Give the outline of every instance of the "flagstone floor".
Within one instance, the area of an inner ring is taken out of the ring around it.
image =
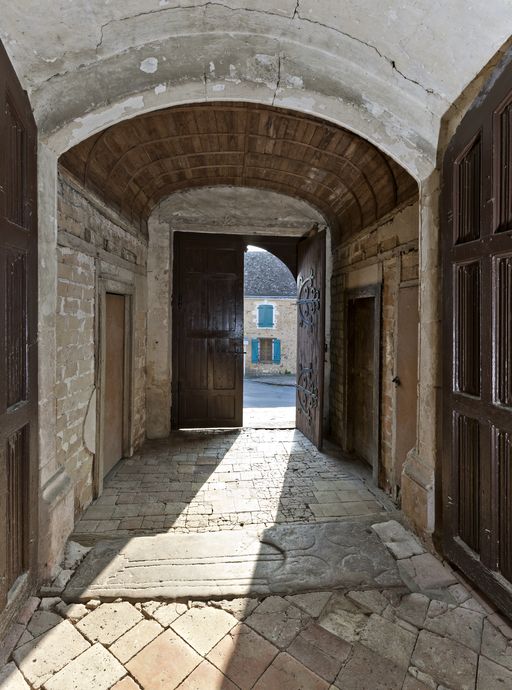
[[[321,453],[299,432],[293,429],[281,430],[244,429],[232,431],[201,431],[177,432],[168,439],[148,442],[134,457],[121,461],[106,479],[102,496],[88,508],[76,526],[74,539],[89,543],[108,537],[122,537],[171,531],[207,531],[238,528],[250,525],[266,527],[281,523],[318,521],[376,514],[392,509],[392,505],[380,491],[365,481],[359,463],[345,459],[333,445]]]
[[[107,480],[104,496],[84,515],[82,533],[92,543],[106,534],[144,540],[143,530],[187,532],[241,528],[242,525],[336,521],[366,529],[379,548],[388,550],[396,576],[385,585],[362,586],[278,595],[197,600],[193,595],[174,600],[63,601],[63,591],[83,559],[94,556],[89,547],[69,541],[61,568],[37,597],[30,598],[0,652],[0,690],[303,690],[512,690],[512,627],[453,570],[429,552],[400,523],[382,495],[365,482],[365,473],[333,452],[319,453],[296,431],[257,432],[248,430],[226,433],[214,432],[175,435],[171,442],[149,443],[137,457],[121,463]],[[351,553],[350,564],[364,572],[368,559]],[[138,514],[122,515],[128,506]]]

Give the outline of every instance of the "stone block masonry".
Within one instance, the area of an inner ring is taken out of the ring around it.
[[[330,349],[332,362],[330,396],[330,428],[333,439],[345,449],[347,445],[346,428],[346,391],[345,387],[346,337],[346,317],[345,313],[346,293],[347,289],[381,283],[381,329],[380,426],[379,482],[381,487],[390,492],[394,493],[396,484],[393,450],[394,396],[393,381],[397,343],[397,318],[398,292],[401,285],[414,283],[418,278],[418,204],[414,201],[385,222],[364,231],[335,249],[333,257],[331,324],[331,342]]]
[[[77,519],[93,498],[93,465],[95,458],[96,416],[96,388],[98,380],[98,334],[99,280],[104,277],[126,285],[133,295],[133,364],[130,444],[133,449],[137,448],[145,437],[146,294],[147,237],[144,230],[131,225],[85,191],[65,172],[60,170],[58,206],[58,267],[56,333],[57,348],[56,366],[57,460],[71,478],[74,488],[74,512]]]

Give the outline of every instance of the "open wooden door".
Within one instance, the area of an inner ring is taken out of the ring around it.
[[[446,556],[455,563],[510,616],[512,612],[512,54],[511,50],[459,126],[445,155],[443,187],[444,373],[443,537]]]
[[[22,574],[28,586],[35,576],[37,542],[35,535],[37,523],[37,227],[36,128],[27,96],[20,85],[6,53],[0,43],[0,533],[0,613],[6,607],[9,591],[16,598],[13,588]],[[0,632],[3,626],[0,614]]]
[[[243,422],[243,315],[244,259],[245,244],[241,238],[234,236],[177,233],[175,237],[175,278],[173,304],[174,342],[173,427],[184,428],[240,427]]]
[[[297,326],[298,330],[297,341],[297,374],[296,427],[320,449],[322,445],[323,435],[323,404],[325,341],[325,231],[301,241],[298,247],[298,271]]]

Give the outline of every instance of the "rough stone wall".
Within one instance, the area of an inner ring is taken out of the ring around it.
[[[96,398],[94,394],[98,379],[98,314],[100,277],[120,282],[133,288],[133,359],[131,425],[131,449],[137,448],[145,437],[146,293],[147,239],[135,228],[131,227],[77,186],[63,171],[59,174],[58,205],[58,249],[57,317],[56,328],[57,350],[56,402],[57,410],[57,457],[74,484],[74,510],[76,518],[93,499],[93,471],[96,431]]]
[[[347,444],[345,421],[345,340],[345,297],[348,289],[381,283],[382,307],[381,311],[380,458],[379,482],[382,488],[392,492],[394,488],[393,430],[394,412],[394,390],[393,382],[396,344],[397,306],[399,285],[418,280],[418,203],[414,202],[400,211],[390,220],[364,231],[348,243],[342,244],[334,250],[333,257],[331,320],[331,342],[330,435],[345,449]]]
[[[292,298],[261,297],[257,298],[245,297],[244,302],[244,337],[247,341],[246,349],[245,370],[247,375],[251,376],[265,374],[281,374],[288,373],[295,374],[296,366],[297,348],[296,344],[297,328],[296,300]],[[268,363],[251,363],[251,342],[253,338],[278,338],[281,342],[281,359],[280,364]],[[270,304],[274,306],[274,320],[275,326],[271,328],[258,328],[257,323],[258,314],[257,307],[261,304]]]

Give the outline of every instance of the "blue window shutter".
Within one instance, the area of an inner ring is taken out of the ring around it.
[[[253,338],[251,342],[251,359],[252,363],[258,363],[259,361],[259,342],[257,338]]]
[[[275,338],[274,340],[273,338],[273,363],[278,364],[280,364],[281,360],[281,342],[279,339]]]
[[[258,327],[263,328],[269,328],[273,327],[274,323],[273,312],[273,305],[268,305],[264,304],[258,306]]]

